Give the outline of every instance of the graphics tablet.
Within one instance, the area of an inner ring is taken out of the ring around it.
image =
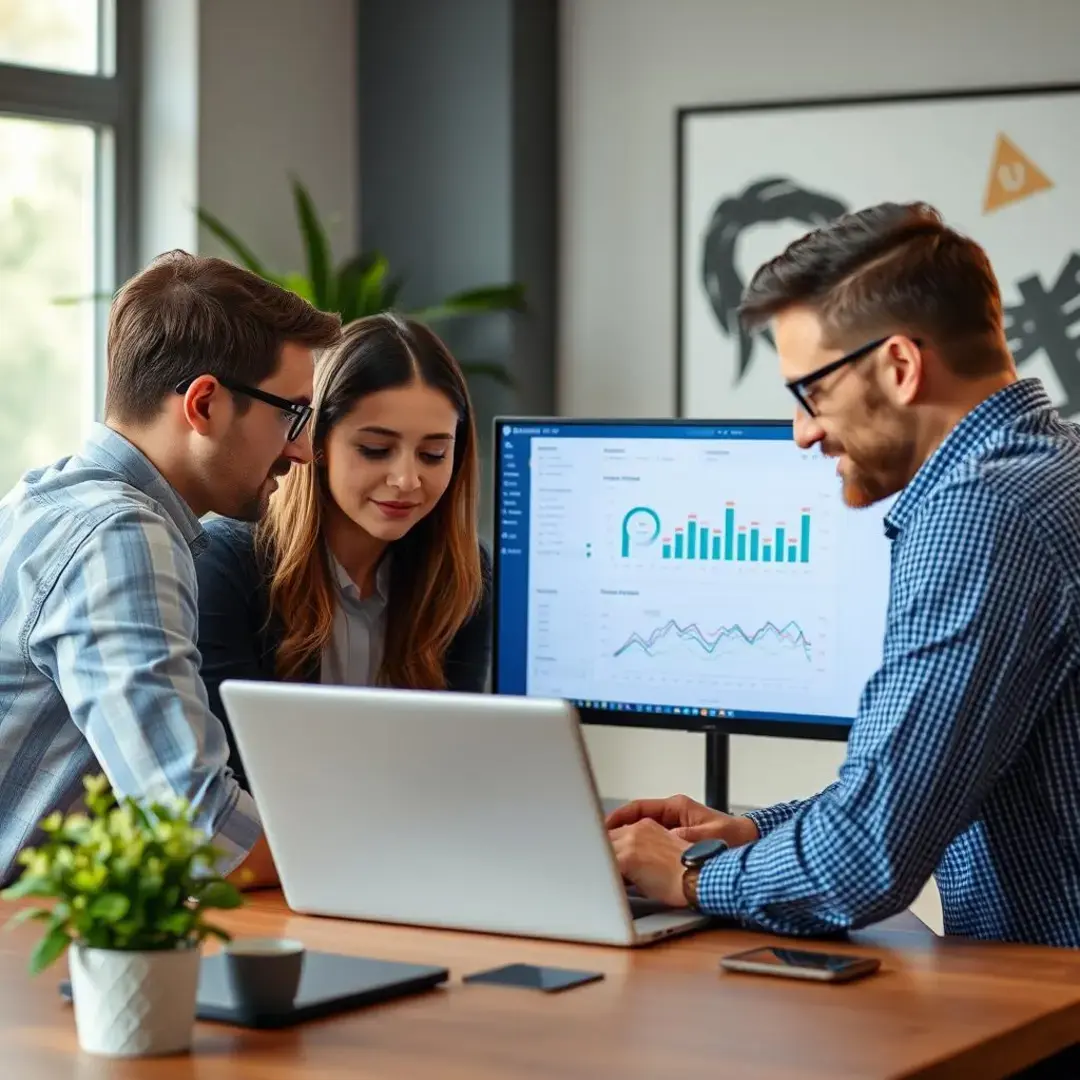
[[[217,954],[202,958],[197,995],[196,1015],[198,1019],[256,1028],[279,1028],[426,991],[446,981],[450,975],[447,969],[341,955],[306,951],[299,990],[293,1008],[286,1013],[270,1015],[249,1014],[243,1011],[233,999],[226,978],[223,955]],[[65,981],[59,986],[62,997],[71,1000],[70,982]]]

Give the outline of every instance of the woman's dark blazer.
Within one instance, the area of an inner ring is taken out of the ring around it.
[[[252,525],[223,518],[214,518],[204,523],[209,545],[195,558],[198,585],[199,630],[198,645],[201,656],[201,673],[208,695],[210,708],[224,724],[230,747],[230,766],[245,789],[249,787],[220,695],[220,684],[226,679],[277,681],[274,659],[284,631],[278,619],[269,619],[269,582],[254,550]],[[480,547],[484,593],[479,608],[453,638],[445,660],[445,674],[449,690],[480,692],[486,689],[491,653],[492,595],[491,559],[484,545]],[[318,657],[299,681],[318,683],[321,675]]]

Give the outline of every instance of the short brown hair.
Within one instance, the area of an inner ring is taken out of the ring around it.
[[[159,256],[121,287],[111,307],[108,332],[108,370],[105,409],[108,416],[127,423],[145,423],[157,416],[165,399],[183,381],[204,374],[245,384],[258,384],[273,374],[279,364],[281,347],[288,341],[316,349],[328,348],[340,338],[340,316],[321,312],[300,297],[230,262],[175,250]]]
[[[827,343],[839,348],[854,347],[879,336],[901,333],[925,337],[937,347],[945,363],[958,375],[975,377],[999,370],[1007,357],[999,287],[986,252],[971,239],[946,226],[940,213],[927,203],[884,203],[841,217],[793,242],[784,252],[759,268],[744,294],[739,313],[746,328],[756,328],[780,312],[797,305],[807,305],[819,315]]]

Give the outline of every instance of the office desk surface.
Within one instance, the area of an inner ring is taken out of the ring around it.
[[[440,1077],[480,1080],[520,1077],[599,1078],[729,1077],[746,1080],[840,1080],[844,1078],[927,1077],[999,1078],[1071,1044],[1080,1034],[1080,952],[940,940],[908,923],[884,923],[844,943],[814,946],[881,957],[882,974],[848,985],[821,985],[718,971],[720,956],[775,939],[736,930],[713,930],[634,951],[294,916],[276,893],[251,894],[246,910],[222,914],[219,921],[234,933],[299,937],[309,948],[447,966],[452,978],[443,988],[418,996],[277,1032],[260,1032],[207,1023],[198,1023],[192,1055],[122,1062],[79,1054],[71,1011],[57,996],[57,981],[67,974],[64,960],[37,979],[26,974],[26,961],[38,929],[30,924],[0,936],[0,1075],[38,1080],[190,1080],[413,1078]],[[463,974],[518,961],[604,971],[606,980],[558,994],[461,983]]]

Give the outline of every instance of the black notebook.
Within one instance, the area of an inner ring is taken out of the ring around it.
[[[292,1009],[281,1014],[262,1015],[245,1012],[233,998],[226,977],[223,955],[216,954],[201,959],[196,1010],[198,1019],[256,1028],[279,1028],[429,990],[446,981],[449,976],[448,969],[366,958],[306,951],[299,989]],[[71,998],[70,982],[64,981],[59,987],[66,1000]]]

